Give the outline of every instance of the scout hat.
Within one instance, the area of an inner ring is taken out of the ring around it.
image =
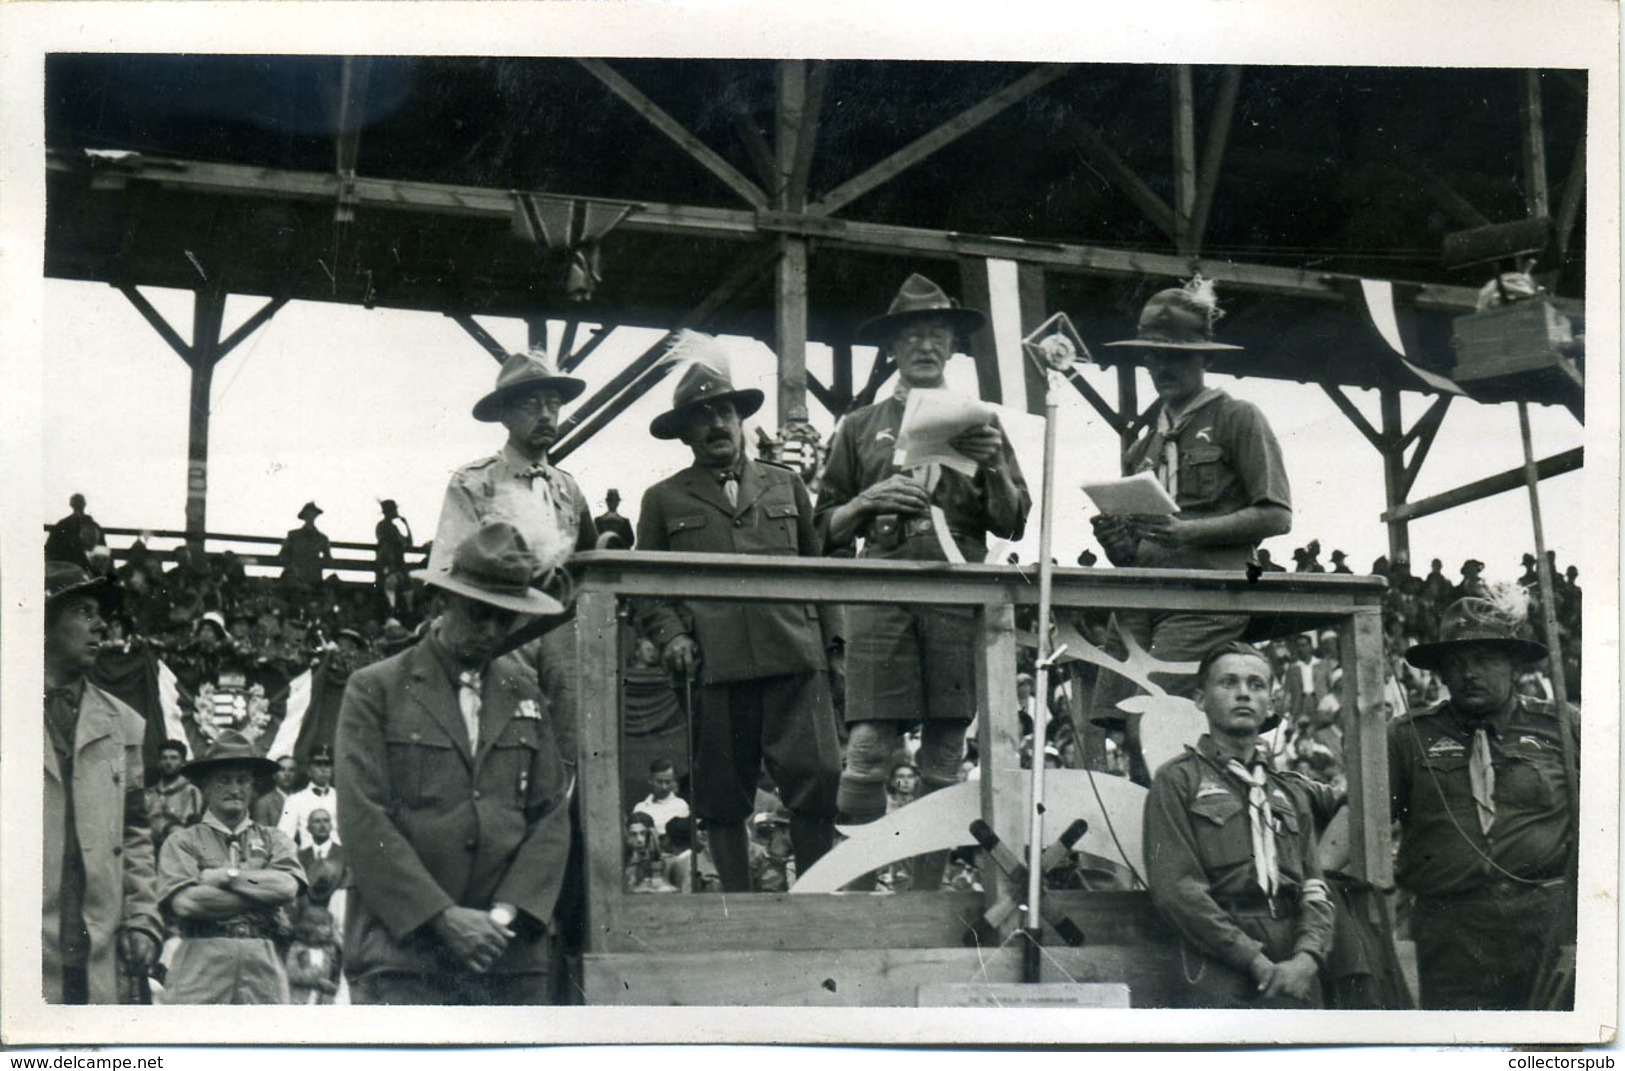
[[[860,325],[856,333],[857,341],[864,344],[884,345],[900,327],[913,320],[939,316],[948,320],[959,337],[967,336],[985,324],[987,318],[979,311],[961,307],[936,284],[917,272],[906,279],[885,314],[871,319]]]
[[[726,399],[732,401],[740,418],[748,417],[760,409],[766,395],[756,388],[734,389],[726,353],[714,338],[702,333],[684,330],[676,337],[664,361],[683,363],[686,367],[674,391],[672,408],[654,418],[650,425],[650,434],[659,439],[675,439],[680,437],[689,410],[698,405]]]
[[[83,567],[75,563],[59,561],[46,561],[45,566],[45,593],[47,604],[71,593],[83,591],[93,593],[99,599],[105,598],[107,578],[102,576],[93,576]]]
[[[1153,295],[1143,308],[1134,339],[1105,343],[1110,347],[1124,347],[1200,351],[1240,351],[1241,346],[1213,341],[1213,327],[1223,315],[1217,304],[1212,282],[1198,275],[1182,287],[1164,289]]]
[[[1489,599],[1465,596],[1448,607],[1441,620],[1439,638],[1436,642],[1412,646],[1405,653],[1406,660],[1416,668],[1437,671],[1444,655],[1452,649],[1466,645],[1486,646],[1501,650],[1518,663],[1538,661],[1548,654],[1547,647],[1529,638],[1528,620],[1516,616],[1506,608]]]
[[[536,569],[536,559],[514,525],[494,520],[474,532],[457,547],[449,571],[418,570],[411,573],[412,578],[499,608],[527,614],[559,614],[565,609],[557,600],[529,586]]]
[[[475,419],[484,422],[499,422],[502,403],[515,392],[545,386],[559,392],[564,401],[570,401],[584,392],[586,384],[583,380],[560,374],[549,355],[538,347],[525,354],[516,353],[508,356],[502,366],[493,389],[474,405],[472,412]]]
[[[312,501],[305,504],[300,510],[297,516],[301,520],[312,520],[324,512]]]
[[[279,764],[261,755],[246,735],[236,730],[227,730],[211,743],[202,756],[182,767],[182,773],[195,783],[219,769],[232,766],[245,767],[256,776],[269,776],[277,772]]]

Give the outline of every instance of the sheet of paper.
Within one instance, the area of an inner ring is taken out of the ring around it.
[[[893,462],[904,469],[938,463],[972,478],[976,472],[978,464],[948,444],[950,440],[964,431],[992,423],[996,407],[989,403],[966,397],[945,389],[914,389],[908,394]]]
[[[1156,479],[1153,473],[1147,471],[1123,478],[1105,481],[1083,483],[1082,488],[1101,513],[1109,515],[1172,515],[1178,511],[1178,506]]]

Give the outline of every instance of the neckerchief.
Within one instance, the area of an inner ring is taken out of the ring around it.
[[[1179,492],[1179,464],[1177,438],[1194,414],[1207,404],[1224,396],[1223,392],[1213,388],[1204,388],[1176,415],[1171,416],[1166,403],[1161,407],[1144,455],[1138,467],[1138,471],[1153,471],[1168,494],[1177,501]]]

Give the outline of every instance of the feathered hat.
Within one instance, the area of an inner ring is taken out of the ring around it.
[[[1224,313],[1218,307],[1213,282],[1198,274],[1183,286],[1159,291],[1143,307],[1135,339],[1105,343],[1109,347],[1122,347],[1201,351],[1235,351],[1244,347],[1213,341],[1213,328]]]
[[[732,383],[727,353],[719,341],[710,335],[686,329],[677,333],[661,362],[666,368],[683,368],[682,374],[674,391],[672,408],[651,420],[650,433],[658,439],[675,439],[680,437],[689,411],[696,406],[721,400],[731,400],[740,418],[748,417],[760,409],[765,399],[764,392],[754,388],[736,389]]]
[[[1502,584],[1489,586],[1488,597],[1465,597],[1450,605],[1441,618],[1438,641],[1413,646],[1406,651],[1405,659],[1419,669],[1437,670],[1447,652],[1466,645],[1485,646],[1503,651],[1517,663],[1534,662],[1546,657],[1549,649],[1532,638],[1527,618],[1528,592],[1520,587]]]

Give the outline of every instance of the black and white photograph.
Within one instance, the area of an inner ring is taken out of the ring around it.
[[[734,1044],[979,1046],[1613,1044],[1619,1010],[1620,13],[1614,3],[1144,4],[1112,13],[1052,6],[679,3],[26,3],[0,6],[3,568],[0,1040],[5,1046]]]

